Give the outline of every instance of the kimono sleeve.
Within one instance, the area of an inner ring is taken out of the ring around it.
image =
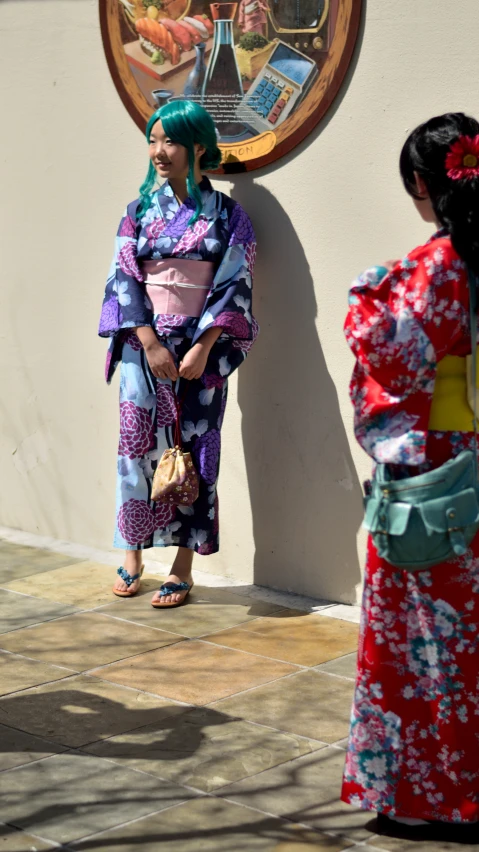
[[[242,345],[251,347],[258,333],[258,326],[252,315],[252,296],[253,272],[256,253],[256,244],[253,228],[247,215],[240,205],[235,205],[230,221],[230,234],[227,248],[215,276],[212,288],[208,298],[206,308],[199,322],[194,342],[210,327],[222,327],[223,331],[222,340],[242,342]]]
[[[355,410],[355,432],[360,445],[377,461],[417,465],[424,461],[429,419],[438,363],[467,333],[467,281],[462,262],[452,255],[450,243],[442,240],[442,244],[426,245],[415,251],[388,273],[383,267],[374,267],[360,276],[351,289],[345,328],[347,341],[357,360],[350,386],[350,394]]]
[[[349,309],[345,325],[346,338],[359,364],[370,377],[379,383],[386,391],[405,398],[418,391],[432,391],[435,377],[437,362],[446,355],[455,341],[467,332],[467,315],[460,292],[463,273],[460,269],[448,268],[447,262],[438,263],[439,269],[434,269],[434,262],[426,256],[416,256],[415,260],[406,257],[390,274],[382,267],[374,267],[359,277],[352,287],[349,296]]]
[[[137,261],[137,250],[140,225],[136,219],[137,202],[133,202],[127,208],[121,220],[116,237],[114,254],[107,281],[99,325],[99,336],[104,337],[114,337],[121,329],[151,325],[153,315],[147,299],[146,300],[142,274]]]

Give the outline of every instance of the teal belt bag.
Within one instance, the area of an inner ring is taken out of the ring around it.
[[[477,414],[474,393],[474,421],[475,443],[474,451],[464,451],[438,468],[424,474],[392,481],[387,463],[377,465],[369,494],[365,498],[365,515],[363,526],[370,532],[379,556],[397,568],[412,572],[427,570],[438,564],[464,554],[479,529],[479,494],[477,462]],[[478,278],[469,270],[471,341],[477,341],[477,320],[476,311]],[[476,388],[476,358],[472,358],[472,384]]]

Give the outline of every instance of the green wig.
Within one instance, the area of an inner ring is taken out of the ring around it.
[[[194,223],[198,218],[202,210],[202,202],[201,193],[196,183],[194,173],[195,159],[194,144],[199,144],[205,148],[199,164],[202,170],[212,170],[217,169],[221,161],[221,152],[218,147],[216,130],[212,117],[200,104],[192,101],[182,99],[169,102],[153,113],[147,125],[145,138],[149,141],[151,131],[155,123],[160,119],[166,135],[174,142],[183,146],[187,149],[188,155],[189,169],[187,177],[187,193],[196,203],[195,212],[189,224]],[[151,203],[151,196],[157,177],[155,168],[151,162],[145,179],[139,190],[141,199],[136,218],[141,218],[149,207]]]

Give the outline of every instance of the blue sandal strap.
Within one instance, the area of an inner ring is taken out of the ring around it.
[[[132,576],[122,567],[118,567],[117,573],[126,584],[129,588],[137,579],[139,579],[142,574],[138,573]]]
[[[166,596],[171,594],[190,590],[190,586],[187,582],[182,582],[178,584],[173,582],[167,582],[162,585],[159,591],[160,597]]]

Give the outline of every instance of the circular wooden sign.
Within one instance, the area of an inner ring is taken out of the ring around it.
[[[361,15],[361,0],[249,0],[209,2],[202,0],[99,0],[102,37],[109,68],[117,90],[129,113],[143,132],[153,111],[168,101],[185,97],[202,103],[212,115],[219,130],[223,161],[219,171],[227,173],[254,169],[271,163],[290,151],[303,140],[323,116],[338,92],[352,57]]]

